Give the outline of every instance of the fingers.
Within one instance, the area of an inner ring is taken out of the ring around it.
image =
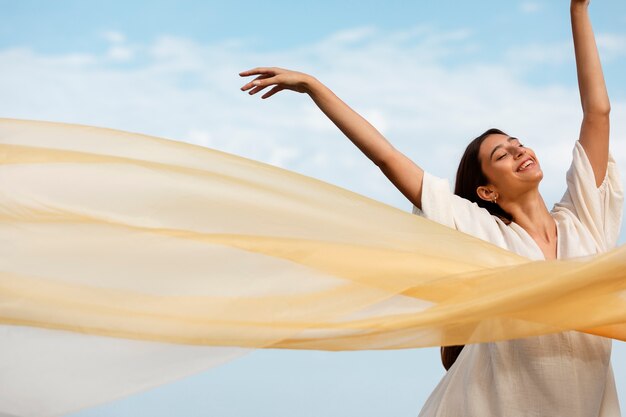
[[[274,86],[271,90],[267,92],[263,95],[260,97],[263,99],[269,98],[270,97],[278,92],[283,90],[284,88],[285,87],[278,86]]]
[[[277,73],[277,68],[271,67],[257,67],[252,69],[240,72],[239,75],[243,77],[252,75],[263,74],[269,74],[273,75]]]
[[[242,91],[246,91],[253,87],[257,86],[256,82],[260,80],[271,78],[273,76],[270,74],[262,74],[264,75],[260,75],[253,80],[247,83],[243,86],[241,88]],[[253,94],[252,92],[249,93]]]
[[[265,89],[270,86],[275,85],[272,89],[264,94],[261,98],[264,99],[268,98],[285,88],[285,86],[280,85],[282,79],[281,74],[286,70],[274,67],[259,67],[240,72],[239,75],[243,77],[254,75],[258,76],[241,87],[241,91],[247,91],[251,96]]]
[[[258,86],[253,89],[250,91],[249,92],[250,95],[253,95],[260,91],[261,91],[267,87],[269,86],[267,85],[263,86]]]
[[[242,92],[252,88],[248,93],[251,95],[253,95],[269,86],[278,83],[274,76],[269,78],[257,79],[247,84],[242,87]]]
[[[256,67],[258,68],[255,68],[240,72],[239,75],[243,77],[246,76],[255,75],[265,73],[267,73],[267,68],[260,67]]]

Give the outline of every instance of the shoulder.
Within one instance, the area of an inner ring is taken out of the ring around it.
[[[573,232],[577,230],[581,238],[592,239],[599,251],[606,251],[615,246],[621,225],[623,205],[623,190],[619,173],[613,156],[609,154],[609,161],[604,179],[598,187],[596,183],[592,166],[582,145],[577,141],[574,146],[572,161],[566,175],[567,188],[562,198],[554,207],[552,211],[564,224],[568,225],[568,229]]]
[[[494,244],[504,249],[512,251],[524,256],[528,254],[526,248],[528,244],[518,230],[503,222],[499,217],[492,215],[489,211],[466,199],[456,195],[451,191],[448,180],[436,177],[425,171],[424,176],[422,194],[422,209],[413,206],[412,212],[428,219]]]

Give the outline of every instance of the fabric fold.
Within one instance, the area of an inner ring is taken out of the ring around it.
[[[255,161],[190,144],[107,129],[55,123],[0,119],[0,333],[0,414],[54,416],[154,386],[222,363],[255,348],[343,350],[392,349],[485,342],[574,330],[626,340],[626,246],[594,258],[534,262],[476,238],[322,181]],[[40,374],[53,374],[55,383],[31,383]]]

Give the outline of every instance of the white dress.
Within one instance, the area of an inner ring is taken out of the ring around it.
[[[617,417],[621,416],[610,358],[612,340],[575,331],[500,342],[467,345],[426,402],[419,417],[443,416],[456,417],[520,416]],[[574,148],[572,164],[567,173],[567,189],[561,201],[550,211],[557,224],[557,258],[563,259],[605,252],[616,245],[620,229],[623,198],[623,193],[614,159],[610,157],[606,176],[600,187],[596,187],[593,171],[582,146],[577,140]],[[447,181],[425,173],[422,194],[422,210],[414,207],[413,212],[477,237],[534,260],[545,259],[541,250],[527,232],[514,222],[508,225],[475,204],[452,193]]]

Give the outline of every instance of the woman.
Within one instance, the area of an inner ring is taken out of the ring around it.
[[[613,159],[609,154],[609,120],[610,106],[589,17],[587,0],[572,0],[570,9],[580,94],[584,115],[579,138],[574,147],[572,164],[567,174],[568,188],[561,201],[549,212],[537,188],[543,176],[536,154],[516,138],[496,129],[490,129],[470,143],[460,163],[454,195],[450,191],[446,181],[431,176],[393,147],[373,126],[351,109],[315,78],[305,74],[277,68],[257,68],[242,72],[241,76],[258,76],[241,88],[253,95],[272,86],[261,98],[267,98],[284,89],[307,93],[319,107],[355,145],[378,166],[389,179],[414,205],[414,212],[532,259],[570,258],[604,252],[615,246],[619,231],[623,195]],[[442,358],[448,371],[426,403],[419,416],[499,416],[508,415],[557,416],[619,416],[620,412],[610,360],[611,340],[574,331],[544,336],[500,342],[476,344],[443,350]]]

